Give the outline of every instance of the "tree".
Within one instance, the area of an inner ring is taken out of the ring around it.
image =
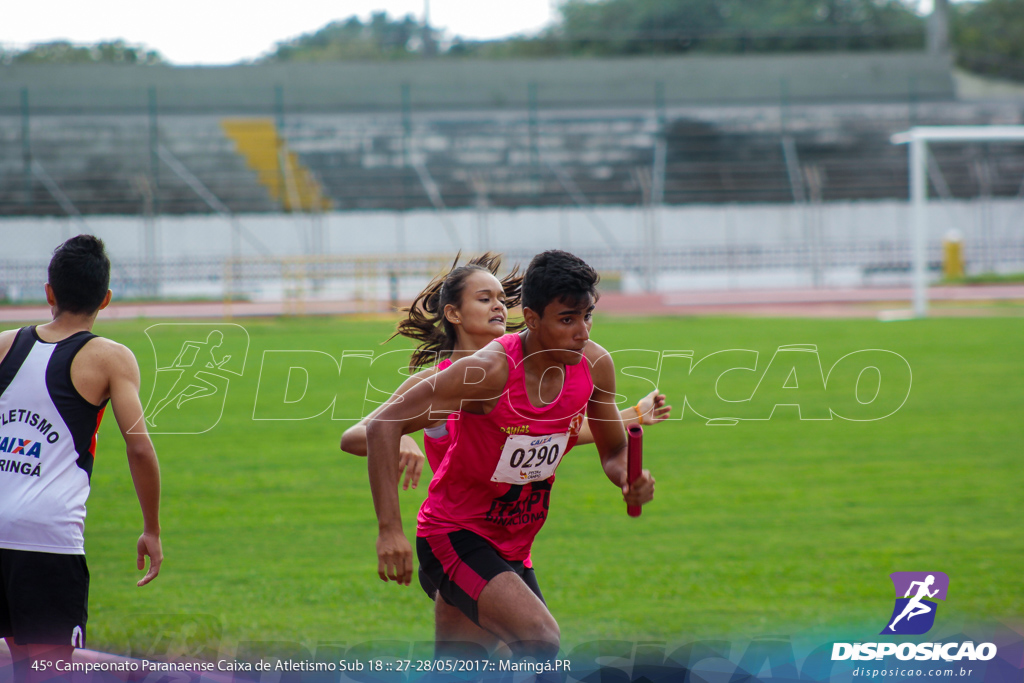
[[[958,64],[979,73],[1006,77],[1024,81],[1024,3],[1019,0],[985,0],[980,2],[969,2],[953,5],[951,15],[952,39],[958,53]]]
[[[371,15],[370,21],[364,24],[355,16],[339,21],[335,21],[312,33],[303,34],[295,38],[278,43],[276,50],[260,61],[266,63],[334,61],[356,59],[388,59],[408,57],[415,53],[412,49],[413,39],[420,31],[419,25],[410,14],[401,19],[391,20],[385,12],[376,12]]]
[[[568,0],[561,7],[563,36],[573,47],[572,51],[588,54],[674,53],[695,50],[722,52],[769,51],[798,51],[830,49],[869,49],[919,47],[923,44],[923,20],[903,0],[598,0]]]
[[[147,49],[143,46],[130,45],[122,40],[101,42],[94,45],[76,45],[66,41],[58,41],[36,44],[22,51],[0,52],[0,63],[7,64],[130,64],[157,65],[166,63],[157,51]]]

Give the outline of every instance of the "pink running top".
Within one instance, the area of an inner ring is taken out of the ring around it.
[[[429,427],[423,430],[424,450],[428,464],[432,472],[436,473],[438,470],[451,442],[451,436],[457,424],[457,417],[453,413],[443,424],[433,427]],[[451,365],[453,361],[448,357],[437,364],[438,373]]]
[[[575,444],[594,387],[587,360],[565,367],[562,390],[554,403],[541,407],[532,406],[526,391],[521,335],[514,333],[498,338],[508,361],[508,378],[502,395],[493,409],[484,416],[461,411],[454,415],[459,421],[447,453],[436,470],[428,490],[428,496],[419,513],[417,535],[423,537],[444,534],[463,529],[471,531],[486,539],[507,560],[522,561],[528,558],[533,540],[546,520],[555,470],[564,456]]]

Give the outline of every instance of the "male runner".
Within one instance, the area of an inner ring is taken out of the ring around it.
[[[101,240],[82,234],[57,247],[50,263],[45,291],[54,319],[47,324],[0,332],[0,636],[4,636],[15,663],[15,681],[44,680],[55,673],[32,666],[39,661],[71,660],[73,649],[85,647],[89,576],[84,555],[83,532],[98,430],[108,399],[126,444],[129,465],[142,511],[144,530],[137,543],[137,566],[142,571],[148,554],[151,567],[137,585],[145,585],[158,575],[162,559],[159,518],[160,477],[157,457],[146,430],[139,398],[140,374],[135,357],[126,347],[90,333],[99,311],[108,305],[112,295],[108,288],[110,263]]]
[[[448,618],[453,610],[507,644],[514,655],[550,658],[558,652],[560,636],[557,624],[544,603],[522,580],[523,564],[535,536],[546,519],[555,469],[574,443],[586,414],[607,477],[622,490],[626,504],[641,505],[653,499],[654,480],[646,469],[636,481],[627,482],[627,440],[615,402],[615,373],[610,355],[589,339],[598,274],[579,258],[558,250],[536,255],[525,274],[523,285],[524,332],[506,335],[393,400],[367,426],[369,476],[379,525],[377,545],[379,578],[409,585],[413,573],[411,547],[402,530],[397,491],[400,437],[438,419],[438,413],[457,411],[460,423],[452,443],[432,481],[418,520],[417,547],[420,563],[443,599],[436,601],[436,619]]]

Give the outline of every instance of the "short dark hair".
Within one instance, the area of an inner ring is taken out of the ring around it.
[[[98,310],[109,288],[110,262],[106,254],[102,240],[91,235],[79,235],[66,241],[55,249],[48,267],[48,281],[54,293],[58,310],[78,314],[92,314]]]
[[[596,301],[598,297],[596,286],[600,279],[599,274],[589,265],[577,256],[561,250],[549,250],[535,256],[529,265],[524,276],[522,288],[522,304],[524,308],[529,308],[542,317],[545,308],[551,301],[558,300],[575,307],[588,297]]]

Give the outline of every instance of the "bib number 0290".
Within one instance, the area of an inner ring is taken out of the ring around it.
[[[497,482],[519,484],[546,479],[553,475],[568,446],[568,433],[543,435],[517,435],[508,437],[503,447],[491,480]]]
[[[509,464],[511,467],[516,468],[538,467],[547,464],[554,465],[558,460],[560,453],[559,445],[556,443],[549,446],[542,446],[538,448],[530,448],[528,449],[518,448],[513,451]]]

